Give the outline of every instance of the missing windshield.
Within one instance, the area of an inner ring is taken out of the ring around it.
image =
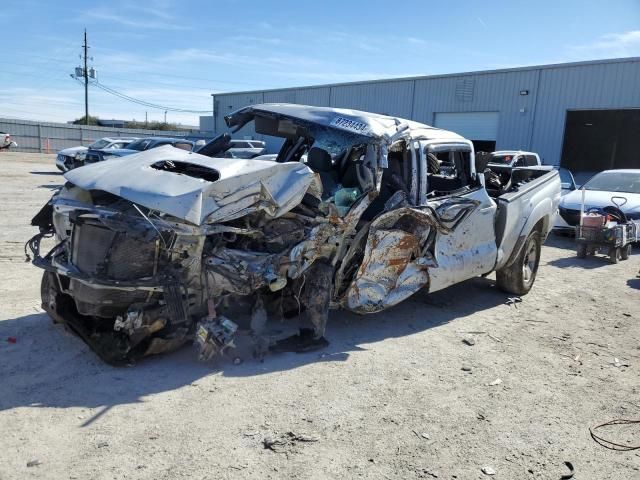
[[[179,161],[163,160],[151,164],[151,168],[158,170],[172,172],[172,173],[181,174],[211,182],[214,182],[220,179],[220,173],[215,169],[208,167]]]

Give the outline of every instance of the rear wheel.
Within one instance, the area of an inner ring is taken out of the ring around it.
[[[621,249],[618,247],[611,247],[609,250],[609,254],[610,262],[614,264],[616,264],[620,261],[621,257]]]
[[[580,258],[586,258],[587,254],[587,248],[586,244],[580,244],[582,243],[578,244],[577,245],[577,257]]]
[[[621,254],[621,259],[623,260],[627,260],[631,254],[632,250],[632,246],[633,245],[629,244],[624,247],[622,247]]]
[[[512,294],[523,295],[529,292],[535,280],[539,264],[541,247],[540,235],[538,231],[533,231],[526,240],[524,246],[516,259],[511,264],[496,272],[496,278],[498,287],[502,290]]]

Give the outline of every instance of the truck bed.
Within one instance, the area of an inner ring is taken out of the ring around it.
[[[510,182],[507,188],[500,192],[487,190],[497,204],[497,209],[495,225],[496,241],[498,248],[498,259],[496,269],[505,265],[535,225],[541,221],[540,232],[543,242],[551,227],[551,219],[556,210],[560,197],[560,180],[557,170],[543,167],[518,167],[510,170]]]

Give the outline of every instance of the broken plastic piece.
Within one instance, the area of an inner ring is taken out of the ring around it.
[[[210,359],[217,354],[223,354],[226,349],[235,347],[233,340],[238,327],[234,322],[222,316],[218,316],[214,321],[206,320],[199,322],[196,332],[196,344],[199,348],[199,359],[205,361]]]

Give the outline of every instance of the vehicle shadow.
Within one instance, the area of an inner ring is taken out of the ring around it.
[[[586,258],[578,258],[574,253],[574,257],[554,259],[546,264],[560,268],[569,268],[594,269],[604,267],[611,264],[608,257],[599,254],[587,256]]]
[[[57,171],[31,171],[28,173],[36,175],[55,175],[62,176],[63,174],[63,172]]]
[[[562,235],[556,234],[552,232],[547,238],[543,246],[548,246],[550,247],[571,250],[575,253],[576,249],[575,238],[572,236]]]
[[[631,288],[637,289],[640,290],[640,278],[634,278],[636,279],[631,279],[627,280],[627,285]]]
[[[262,363],[243,354],[244,362],[239,365],[234,364],[233,358],[219,358],[209,363],[198,362],[195,350],[186,347],[174,353],[147,358],[131,368],[109,366],[104,363],[76,336],[53,324],[46,314],[38,313],[0,322],[0,363],[2,367],[2,385],[3,393],[0,397],[0,411],[23,406],[62,408],[76,406],[92,408],[104,407],[99,413],[85,422],[85,426],[94,421],[107,410],[116,405],[142,402],[145,396],[182,388],[210,375],[221,375],[227,377],[248,377],[295,369],[317,362],[347,362],[351,352],[367,349],[370,344],[422,332],[456,319],[506,303],[508,295],[497,290],[493,281],[486,278],[476,278],[430,295],[421,293],[393,308],[393,316],[385,312],[364,316],[332,311],[326,335],[331,345],[323,350],[301,354],[289,353],[268,355]],[[7,342],[8,337],[15,337],[16,343]]]
[[[578,258],[576,254],[576,246],[575,239],[571,237],[560,236],[552,234],[548,238],[544,245],[546,247],[552,247],[567,250],[567,257],[563,258],[557,258],[547,263],[548,265],[560,268],[569,268],[594,269],[604,267],[611,264],[608,256],[597,252],[595,255],[590,255],[585,258]],[[632,252],[632,256],[636,255],[640,252],[636,246]]]

